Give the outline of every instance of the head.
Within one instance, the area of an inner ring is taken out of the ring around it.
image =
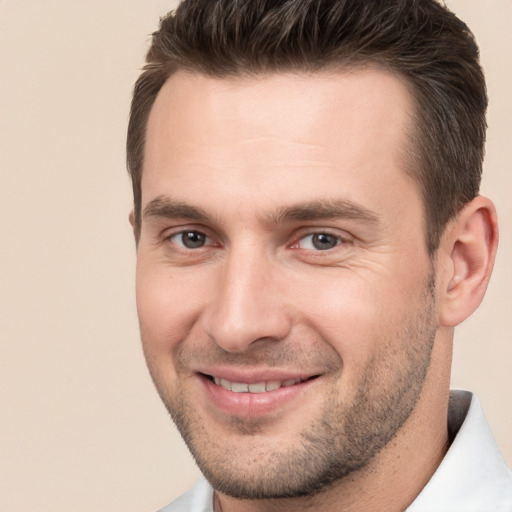
[[[416,181],[423,198],[425,213],[424,229],[429,253],[434,254],[446,223],[468,202],[478,195],[480,183],[485,140],[487,100],[485,82],[478,58],[478,49],[469,28],[445,7],[434,0],[401,0],[361,2],[356,0],[320,1],[209,1],[186,0],[161,20],[160,29],[154,34],[144,70],[135,86],[127,139],[127,162],[133,185],[135,222],[140,226],[141,180],[143,169],[146,127],[149,114],[161,87],[178,69],[216,77],[240,77],[290,71],[316,72],[332,69],[347,69],[372,65],[389,71],[405,81],[414,100],[414,122],[410,128],[410,144],[407,149],[408,164],[406,169]]]
[[[445,442],[452,327],[478,306],[491,269],[496,239],[493,209],[478,193],[484,134],[485,88],[473,40],[465,25],[434,1],[225,1],[184,1],[154,36],[147,64],[135,88],[128,138],[128,161],[134,184],[135,208],[132,220],[137,241],[137,301],[144,352],[157,389],[202,470],[217,490],[238,499],[292,499],[320,494],[341,482],[356,482],[356,475],[375,475],[385,467],[389,477],[413,472],[409,453],[413,445],[421,468],[436,464]],[[415,488],[408,482],[399,494],[406,499]]]

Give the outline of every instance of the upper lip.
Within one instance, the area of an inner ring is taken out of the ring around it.
[[[232,382],[252,384],[269,381],[285,381],[295,379],[306,380],[313,377],[318,376],[320,372],[304,372],[289,370],[270,368],[259,368],[249,367],[241,368],[225,367],[217,366],[219,367],[197,368],[196,372],[210,377],[224,379]]]

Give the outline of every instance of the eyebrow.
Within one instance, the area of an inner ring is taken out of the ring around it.
[[[153,217],[168,218],[183,218],[200,221],[207,221],[210,217],[205,210],[188,204],[183,202],[177,201],[165,196],[158,196],[158,197],[149,202],[144,208],[142,217],[145,218]]]
[[[338,200],[320,200],[298,204],[293,206],[280,208],[270,216],[271,221],[275,223],[280,223],[288,221],[314,221],[338,218],[360,221],[371,224],[376,224],[380,221],[378,215],[374,212],[352,201],[336,199]]]
[[[380,220],[376,213],[352,201],[336,199],[338,200],[319,200],[281,207],[267,215],[267,219],[273,224],[278,224],[288,222],[315,221],[339,218],[360,221],[371,224],[377,224]],[[167,196],[158,196],[147,204],[143,211],[143,218],[153,217],[160,218],[181,218],[205,222],[213,218],[206,210],[187,203],[175,200]]]

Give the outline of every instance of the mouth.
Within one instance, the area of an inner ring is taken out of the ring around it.
[[[293,373],[284,371],[245,369],[220,368],[209,372],[201,371],[197,373],[203,389],[207,398],[207,406],[216,416],[219,412],[230,418],[269,418],[281,415],[294,406],[299,406],[306,396],[314,396],[313,390],[317,388],[317,381],[321,380],[321,374],[309,375]]]

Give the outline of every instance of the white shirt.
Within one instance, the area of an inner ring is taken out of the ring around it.
[[[507,466],[500,453],[477,398],[472,393],[465,391],[451,391],[450,399],[448,427],[453,440],[446,455],[429,482],[411,505],[407,508],[407,512],[512,512],[512,472]],[[158,512],[214,512],[213,503],[214,491],[203,477],[192,489]]]
[[[477,397],[466,391],[452,391],[450,396],[449,419],[449,430],[455,436],[446,455],[427,485],[406,511],[410,512],[512,512],[512,472],[507,466],[500,453]]]

